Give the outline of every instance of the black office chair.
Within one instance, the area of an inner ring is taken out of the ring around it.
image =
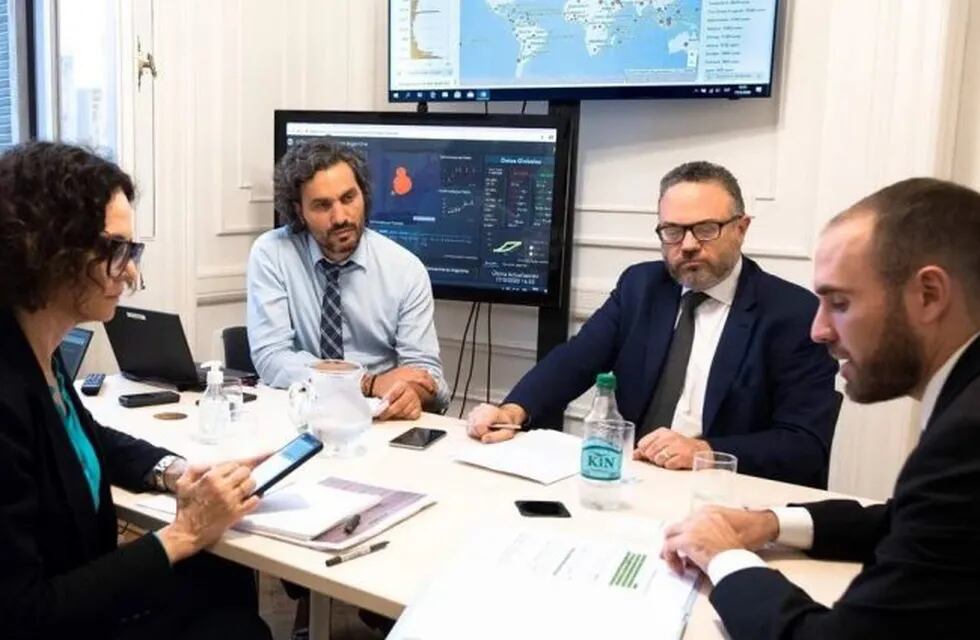
[[[222,332],[222,336],[224,351],[225,367],[251,373],[257,373],[251,358],[246,326],[236,326],[225,328]]]

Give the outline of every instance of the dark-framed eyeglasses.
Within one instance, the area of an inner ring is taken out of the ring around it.
[[[138,272],[139,270],[141,258],[145,248],[145,243],[104,236],[105,245],[106,272],[108,277],[116,279],[123,277],[131,260]],[[140,272],[138,276],[140,289],[145,289],[145,282]]]
[[[724,221],[705,220],[686,225],[664,223],[656,227],[656,232],[662,243],[667,244],[677,244],[683,241],[688,231],[692,233],[695,239],[702,243],[712,241],[720,237],[723,227],[741,218],[741,214]]]

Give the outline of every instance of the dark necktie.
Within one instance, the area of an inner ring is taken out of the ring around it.
[[[661,426],[671,427],[677,403],[683,390],[688,363],[691,353],[695,329],[695,309],[709,297],[704,292],[688,291],[682,297],[680,305],[681,312],[671,340],[669,351],[640,431],[636,436],[637,441],[646,434]]]
[[[320,326],[320,356],[325,359],[343,359],[344,355],[343,342],[343,314],[341,304],[339,276],[344,267],[321,259],[317,264],[325,276],[325,285],[322,303],[322,312]]]

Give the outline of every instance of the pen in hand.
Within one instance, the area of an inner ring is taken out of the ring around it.
[[[387,541],[381,541],[371,545],[359,547],[345,554],[343,553],[326,560],[324,565],[331,567],[380,550],[385,548],[390,543]]]

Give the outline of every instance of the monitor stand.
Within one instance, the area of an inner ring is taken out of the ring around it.
[[[570,315],[571,281],[571,263],[573,248],[575,210],[575,193],[578,157],[577,153],[580,119],[580,101],[576,100],[550,101],[548,111],[550,115],[567,115],[570,128],[569,149],[570,162],[568,170],[566,208],[566,219],[562,270],[561,293],[559,297],[559,306],[552,308],[540,307],[538,314],[537,358],[539,362],[555,347],[567,341],[569,330]],[[551,414],[545,414],[536,420],[536,425],[549,428],[562,429],[564,424],[564,415],[562,410]]]

